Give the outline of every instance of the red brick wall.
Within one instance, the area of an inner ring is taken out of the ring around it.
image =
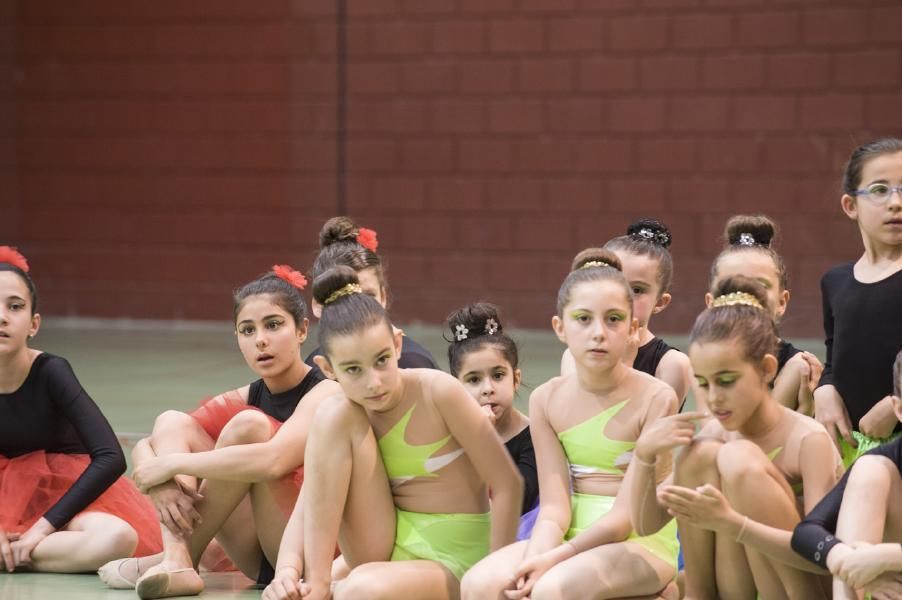
[[[794,297],[784,326],[790,335],[820,335],[819,276],[829,265],[858,255],[858,233],[838,209],[840,164],[853,146],[878,135],[902,132],[902,54],[898,38],[902,9],[895,0],[809,0],[349,0],[347,24],[347,212],[378,231],[390,268],[396,319],[437,322],[454,307],[477,297],[497,301],[515,324],[546,327],[560,281],[575,250],[619,234],[636,216],[659,216],[674,229],[675,302],[654,324],[657,331],[685,331],[698,309],[724,220],[736,212],[766,212],[779,221]],[[143,317],[224,318],[229,309],[226,291],[278,259],[309,265],[319,224],[336,209],[336,2],[327,0],[146,2],[105,0],[71,3],[31,0],[19,3],[17,20],[18,194],[23,209],[20,242],[33,258],[50,313]]]

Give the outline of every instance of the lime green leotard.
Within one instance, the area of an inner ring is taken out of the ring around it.
[[[395,545],[391,557],[392,561],[411,560],[431,560],[440,563],[460,579],[469,568],[489,553],[490,526],[489,514],[444,513],[440,514],[405,511],[396,507],[397,520]],[[406,429],[416,405],[415,403],[390,430],[377,441],[393,489],[417,477],[440,477],[439,470],[453,461],[465,452],[461,448],[437,457],[431,457],[451,439],[449,435],[433,443],[414,445],[405,441]]]
[[[617,460],[633,450],[636,442],[609,439],[604,433],[607,424],[624,406],[628,401],[623,401],[605,410],[581,423],[558,434],[559,439],[570,464],[571,478],[583,474],[607,474],[622,480],[623,470],[617,466]],[[615,497],[573,492],[571,496],[571,522],[564,539],[569,541],[611,510]],[[671,564],[676,568],[679,546],[676,535],[676,521],[672,520],[654,535],[640,537],[633,531],[626,541],[638,544],[659,558]]]

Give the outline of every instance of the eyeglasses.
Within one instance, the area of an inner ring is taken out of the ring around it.
[[[871,184],[864,189],[855,190],[855,196],[864,196],[874,203],[881,205],[888,203],[893,193],[898,193],[902,201],[902,185],[894,187],[879,182]]]

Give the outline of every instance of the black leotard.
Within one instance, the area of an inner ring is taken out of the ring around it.
[[[638,348],[637,354],[633,364],[634,369],[647,373],[654,376],[661,360],[666,353],[673,348],[667,344],[664,340],[658,337],[654,337],[648,342]]]
[[[852,262],[834,267],[823,276],[821,283],[827,356],[820,385],[834,384],[848,411],[853,428],[858,431],[860,419],[878,402],[893,392],[892,368],[896,355],[902,347],[902,270],[875,283],[861,283],[855,279]]]
[[[282,422],[286,421],[294,412],[299,402],[312,388],[326,378],[318,368],[312,368],[298,385],[286,391],[274,394],[269,391],[262,379],[257,380],[250,384],[248,395],[248,405],[256,407],[265,413]]]
[[[529,425],[504,444],[524,480],[524,490],[521,514],[527,512],[536,506],[539,494],[536,461]]]
[[[854,463],[836,486],[825,496],[795,528],[792,538],[792,548],[803,557],[825,568],[827,555],[832,548],[842,541],[835,537],[837,522],[846,485],[851,472],[855,467]],[[892,442],[869,451],[865,455],[875,455],[884,456],[891,460],[902,473],[902,438],[898,438]],[[899,500],[894,498],[894,502]]]
[[[781,339],[778,344],[778,353],[777,357],[778,361],[778,369],[777,373],[779,374],[791,358],[802,351],[791,344],[791,343]]]
[[[89,454],[92,462],[65,494],[43,516],[58,530],[106,491],[126,470],[125,457],[110,424],[80,384],[68,362],[63,358],[43,352],[36,357],[24,382],[17,391],[7,394],[0,394],[0,453],[9,459],[40,450],[50,453]]]

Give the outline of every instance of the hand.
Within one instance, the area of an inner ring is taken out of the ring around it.
[[[12,553],[15,567],[25,566],[31,564],[31,554],[35,547],[49,535],[55,531],[55,528],[43,517],[36,522],[23,534],[10,544],[10,548]]]
[[[859,589],[870,583],[890,568],[886,560],[888,552],[899,552],[898,544],[885,544],[872,545],[858,541],[851,546],[852,550],[842,552],[838,558],[831,561],[832,566],[830,570],[837,577],[853,588]],[[827,557],[832,558],[833,550]]]
[[[490,405],[484,405],[480,407],[487,417],[491,425],[494,427],[497,419]]]
[[[11,544],[18,540],[21,534],[16,533],[8,533],[0,529],[0,565],[10,573],[14,571],[16,565]]]
[[[886,396],[881,401],[876,404],[860,419],[859,426],[860,432],[872,438],[883,439],[888,438],[893,432],[899,421],[894,410],[892,396]]]
[[[172,479],[176,474],[172,466],[172,462],[169,456],[160,456],[146,458],[140,465],[136,466],[132,476],[138,488],[141,492],[146,494],[150,488],[157,486]]]
[[[869,584],[865,586],[865,592],[871,596],[872,600],[896,600],[902,597],[902,573],[894,572],[886,572],[878,577]]]
[[[801,413],[809,416],[814,413],[814,399],[813,395],[823,371],[823,366],[815,355],[808,352],[801,352],[797,355],[802,358],[799,368],[799,376],[798,404],[797,411]]]
[[[814,392],[814,418],[824,426],[839,450],[838,436],[841,435],[844,440],[853,447],[857,447],[857,443],[853,438],[851,434],[852,427],[849,416],[842,399],[835,387],[831,385],[827,385],[817,388]]]
[[[669,451],[678,446],[688,446],[691,442],[696,431],[696,421],[707,417],[707,413],[697,412],[687,412],[657,419],[647,426],[642,433],[636,443],[634,455],[646,463],[654,462],[657,455]]]
[[[193,490],[183,489],[176,481],[169,481],[161,485],[151,488],[148,493],[157,511],[160,522],[176,536],[183,537],[192,534],[194,523],[201,523],[201,517],[194,507],[195,502],[203,497]]]
[[[558,548],[531,556],[523,560],[504,593],[506,598],[513,600],[528,598],[534,586],[544,573],[561,561],[556,555],[558,550],[563,547]]]
[[[293,567],[283,567],[277,571],[272,581],[265,589],[262,595],[262,600],[299,600],[303,597],[302,588],[310,587],[305,585],[299,575],[298,570]]]
[[[727,533],[735,537],[742,524],[743,517],[734,510],[720,490],[709,484],[694,489],[673,485],[665,486],[658,495],[659,502],[667,508],[669,514],[703,529]]]
[[[637,356],[641,340],[646,328],[640,326],[636,328],[636,332],[628,337],[626,348],[624,354],[622,355],[621,362],[627,366],[632,367]]]

